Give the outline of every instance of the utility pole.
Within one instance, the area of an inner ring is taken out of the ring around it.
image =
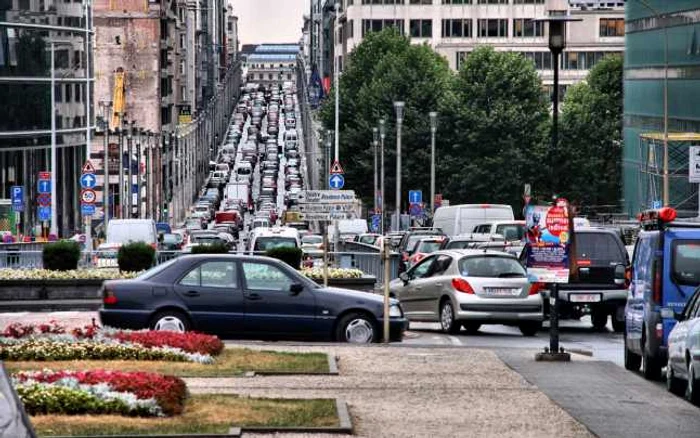
[[[373,139],[374,161],[374,170],[373,174],[374,178],[374,214],[376,214],[379,207],[378,196],[378,142],[378,128],[374,127],[373,130]]]
[[[339,84],[339,58],[334,49],[333,58],[334,56],[334,76],[335,98],[335,150],[334,156],[335,162],[339,162]],[[333,40],[336,47],[336,37],[339,41],[339,26],[340,18],[339,14],[340,8],[340,3],[336,2],[335,6],[334,37]]]
[[[385,231],[385,157],[384,148],[386,133],[386,122],[384,118],[379,120],[380,148],[380,205],[381,223],[380,230],[383,235]]]
[[[396,171],[396,227],[395,231],[401,231],[401,226],[400,222],[401,216],[401,172],[402,168],[401,155],[402,155],[401,142],[402,128],[405,102],[395,100],[394,105],[396,113],[397,123],[397,128]]]
[[[431,214],[434,215],[435,211],[435,182],[436,160],[435,153],[436,155],[436,149],[435,145],[437,125],[437,112],[429,112],[430,121],[431,139],[431,159],[430,192],[430,196]]]
[[[56,182],[57,166],[57,149],[56,116],[55,112],[56,104],[55,86],[56,82],[55,77],[55,44],[52,40],[51,45],[51,59],[50,63],[51,71],[51,145],[50,153],[51,169],[50,177],[51,185],[51,202],[50,211],[51,215],[50,228],[50,233],[58,238],[57,209],[57,186]]]

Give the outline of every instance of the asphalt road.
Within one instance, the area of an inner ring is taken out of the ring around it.
[[[549,345],[549,338],[548,325],[534,337],[524,337],[517,328],[500,325],[483,325],[477,334],[471,335],[463,331],[455,335],[449,335],[441,332],[439,323],[417,323],[413,322],[405,338],[405,344],[432,346],[442,346],[446,345],[500,349],[506,349],[510,348],[534,350],[541,349]],[[589,317],[584,317],[579,321],[567,320],[561,322],[560,344],[566,349],[590,353],[598,360],[610,361],[623,367],[623,350],[624,346],[621,334],[614,333],[609,322],[607,332],[597,332],[593,330]]]

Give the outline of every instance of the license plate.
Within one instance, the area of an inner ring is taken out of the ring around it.
[[[569,302],[580,303],[591,303],[600,302],[601,298],[600,294],[569,294]]]
[[[520,289],[506,288],[485,288],[485,292],[489,295],[496,296],[516,296],[520,294]]]

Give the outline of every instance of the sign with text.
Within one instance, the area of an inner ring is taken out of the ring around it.
[[[311,190],[299,192],[298,199],[299,204],[330,204],[337,203],[341,204],[354,202],[356,198],[354,190]]]
[[[568,202],[561,198],[554,206],[546,206],[530,205],[525,209],[526,225],[526,248],[527,254],[526,263],[528,275],[530,282],[552,283],[569,283],[569,251],[571,238],[570,233],[570,220]]]
[[[689,146],[689,183],[700,183],[700,146]]]
[[[355,204],[348,203],[346,204],[300,204],[298,209],[302,212],[309,213],[317,212],[319,213],[336,212],[354,212],[356,207]]]

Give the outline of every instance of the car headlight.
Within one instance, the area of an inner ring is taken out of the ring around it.
[[[404,315],[403,314],[399,305],[395,304],[394,304],[390,306],[389,316],[392,317],[401,317]]]

